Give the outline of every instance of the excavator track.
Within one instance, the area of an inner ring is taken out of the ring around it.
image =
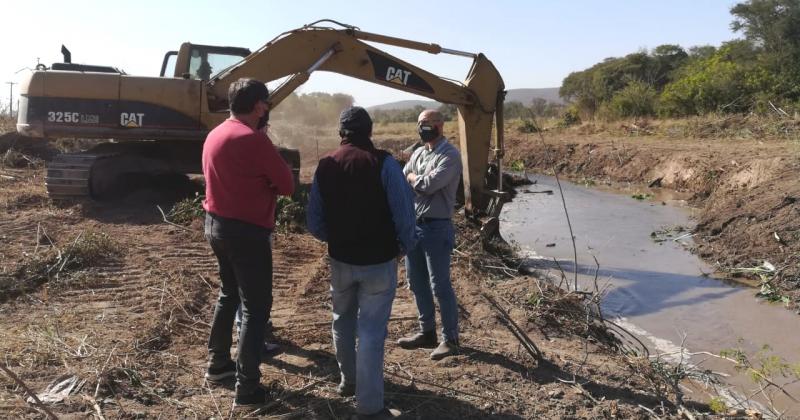
[[[197,173],[200,164],[192,165],[195,155],[199,163],[200,148],[195,144],[174,146],[152,143],[129,143],[123,144],[107,143],[86,152],[60,154],[47,164],[45,182],[48,195],[52,200],[100,200],[124,194],[128,188],[138,189],[142,186],[130,184],[130,175],[149,176],[160,176],[171,174]],[[295,182],[296,191],[300,192],[299,183],[300,156],[298,151],[293,149],[279,148],[279,152],[292,169]]]
[[[92,166],[98,159],[107,155],[87,153],[72,153],[68,154],[59,154],[50,162],[46,166],[46,175],[45,182],[48,195],[51,199],[58,200],[91,199],[91,194],[90,179]]]

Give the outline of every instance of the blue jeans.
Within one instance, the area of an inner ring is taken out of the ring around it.
[[[420,329],[424,332],[436,330],[436,322],[434,300],[435,296],[440,308],[442,327],[442,336],[444,341],[458,341],[458,311],[457,302],[450,278],[450,269],[451,255],[455,240],[455,232],[451,219],[443,219],[425,222],[417,221],[417,232],[419,240],[415,248],[409,251],[406,257],[406,270],[410,288],[414,295],[419,314]]]
[[[362,266],[347,264],[331,258],[331,291],[333,307],[332,333],[336,355],[343,382],[356,385],[356,409],[359,414],[374,414],[384,408],[384,387],[383,376],[384,346],[388,331],[387,327],[397,286],[397,264],[394,259],[380,264]],[[358,349],[356,352],[356,336],[358,336]]]

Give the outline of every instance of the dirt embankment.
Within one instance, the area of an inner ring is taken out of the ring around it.
[[[800,293],[800,196],[798,143],[789,140],[679,139],[651,136],[625,136],[602,134],[579,135],[546,133],[543,142],[537,134],[512,133],[508,134],[506,158],[508,162],[516,162],[533,171],[552,173],[553,168],[579,182],[633,183],[646,191],[648,186],[686,192],[691,206],[697,208],[696,252],[726,275],[744,276],[770,282],[765,291],[769,298],[790,302],[796,308]],[[760,278],[749,269],[760,266],[766,261],[775,267],[774,272],[764,272]]]
[[[47,404],[48,409],[63,417],[149,418],[230,417],[233,393],[230,383],[218,388],[203,382],[209,326],[219,285],[214,257],[201,236],[199,219],[183,229],[163,223],[154,204],[167,208],[171,203],[136,202],[53,205],[45,195],[42,164],[34,159],[17,167],[0,166],[0,234],[4,245],[0,253],[0,285],[17,285],[33,272],[41,276],[0,301],[0,350],[4,354],[3,365],[38,393],[50,384],[66,380],[74,385],[61,402]],[[648,418],[652,409],[662,418],[677,418],[669,388],[643,359],[622,356],[599,323],[586,321],[583,296],[567,293],[535,278],[517,275],[503,260],[484,251],[475,231],[462,221],[453,274],[459,300],[463,354],[436,363],[423,351],[403,351],[393,341],[417,328],[413,298],[401,279],[390,322],[386,358],[386,402],[414,418],[627,418]],[[338,369],[331,344],[328,275],[324,245],[304,233],[279,233],[275,239],[273,334],[285,351],[262,364],[262,382],[269,385],[276,399],[265,414],[282,418],[346,418],[352,411],[353,401],[335,395]],[[28,402],[20,385],[0,373],[0,417],[37,418],[43,413]],[[104,257],[77,265],[70,264],[68,250],[85,245],[88,231],[112,239],[114,246],[96,254]],[[488,291],[543,354],[539,361],[532,357],[484,295]],[[707,412],[709,406],[687,402],[688,406]]]

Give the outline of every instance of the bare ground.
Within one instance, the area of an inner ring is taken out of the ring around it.
[[[4,355],[3,366],[16,374],[27,386],[39,392],[56,379],[73,376],[86,383],[63,402],[47,406],[61,418],[231,417],[232,386],[213,387],[203,381],[206,356],[205,344],[218,287],[214,257],[201,235],[199,220],[185,229],[164,224],[154,205],[168,206],[170,201],[157,194],[138,195],[139,200],[54,206],[45,196],[42,165],[35,161],[18,168],[0,167],[0,281],[19,282],[19,269],[42,253],[65,249],[85,232],[103,232],[115,242],[118,252],[73,272],[61,271],[15,296],[4,295],[0,304],[0,346]],[[413,418],[649,418],[648,409],[656,410],[663,419],[676,416],[663,383],[650,381],[649,366],[638,358],[622,356],[599,324],[584,321],[584,298],[564,292],[533,277],[519,275],[505,265],[512,263],[486,253],[472,228],[462,219],[453,275],[460,306],[464,353],[436,363],[423,351],[403,351],[393,342],[416,328],[415,309],[411,293],[401,283],[394,305],[386,351],[386,402]],[[338,397],[333,390],[339,376],[330,339],[330,310],[324,245],[304,233],[279,233],[275,242],[275,276],[274,337],[285,351],[262,364],[263,382],[271,387],[277,400],[262,415],[275,418],[347,418],[353,411],[353,400]],[[22,385],[0,374],[0,412],[4,417],[42,418],[42,411],[26,401]],[[536,361],[516,339],[482,293],[489,292],[545,355]],[[46,154],[22,148],[26,156],[47,158]],[[708,407],[687,403],[704,412]]]

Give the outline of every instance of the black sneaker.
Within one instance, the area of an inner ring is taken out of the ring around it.
[[[235,376],[236,372],[236,365],[233,361],[229,361],[220,367],[211,367],[210,365],[205,374],[205,377],[208,381],[217,382],[227,378]]]
[[[237,389],[234,404],[234,408],[239,407],[254,408],[265,405],[268,401],[269,393],[263,388],[259,385],[252,393],[248,394],[240,394]]]
[[[281,346],[276,343],[269,342],[265,340],[262,347],[261,353],[262,359],[269,358],[281,352]]]
[[[401,338],[397,342],[400,347],[404,349],[431,348],[436,348],[438,343],[435,331],[431,330],[432,331],[419,332],[409,337]]]

